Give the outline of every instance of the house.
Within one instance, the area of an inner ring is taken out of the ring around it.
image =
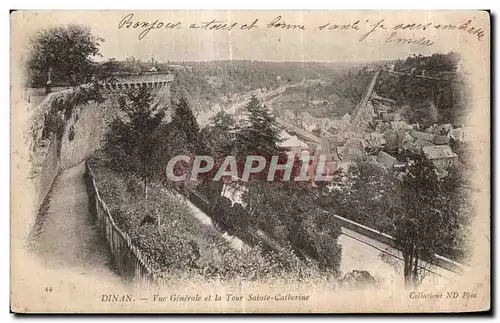
[[[422,147],[429,146],[434,146],[434,144],[430,142],[420,139],[416,139],[413,144],[416,151],[421,151],[422,149]]]
[[[342,159],[338,152],[337,148],[332,149],[332,151],[327,153],[320,148],[314,152],[314,156],[309,156],[310,163],[310,167],[308,170],[308,175],[310,176],[311,182],[315,180],[317,172],[322,171],[323,176],[328,176],[332,175],[339,170],[339,166],[342,161]],[[318,170],[318,166],[320,166],[320,162],[322,159],[322,169]],[[301,156],[302,161],[305,156]]]
[[[329,104],[328,103],[328,101],[324,100],[310,100],[309,102],[308,100],[308,104],[312,106],[325,105]]]
[[[376,104],[376,103],[389,105],[390,106],[394,106],[396,103],[396,101],[388,98],[382,97],[373,92],[372,97],[371,95],[371,100],[375,102],[372,103]]]
[[[347,161],[355,161],[360,158],[362,158],[365,154],[364,150],[359,147],[355,145],[354,145],[347,144],[342,147],[338,147],[337,150],[340,159]]]
[[[436,145],[448,145],[450,142],[450,137],[446,135],[436,135],[434,138],[433,143]]]
[[[392,109],[390,106],[383,104],[379,104],[381,105],[374,105],[375,107],[375,112],[377,117],[380,118],[381,118],[383,114],[388,113],[392,111]]]
[[[401,130],[397,131],[390,129],[384,132],[384,137],[386,141],[385,147],[390,151],[394,152],[400,150],[406,150],[411,148],[414,140],[415,139],[406,132],[407,131]]]
[[[390,123],[384,122],[380,120],[374,120],[372,124],[372,128],[373,128],[375,132],[382,133],[386,132],[390,127]]]
[[[391,170],[396,163],[397,161],[398,160],[394,157],[385,152],[381,151],[380,151],[377,156],[376,161],[384,166],[387,170]]]
[[[400,121],[402,120],[402,118],[400,114],[396,113],[383,113],[382,116],[382,120],[387,122]]]
[[[364,139],[368,142],[368,146],[371,147],[380,147],[385,146],[386,142],[386,141],[383,134],[381,133],[374,132],[366,134],[365,133]]]
[[[391,123],[390,121],[391,127],[392,129],[396,131],[403,130],[411,130],[413,129],[413,125],[410,125],[404,121],[392,121]]]
[[[453,128],[451,124],[449,123],[446,124],[438,125],[434,127],[434,133],[438,135],[447,135],[451,132]]]
[[[418,139],[424,140],[429,142],[433,142],[434,140],[434,134],[425,132],[418,131],[412,130],[410,133],[410,134],[413,138]]]
[[[391,151],[396,151],[398,148],[398,136],[397,132],[391,129],[388,129],[383,133],[386,144],[386,148]]]
[[[303,150],[308,150],[309,146],[304,142],[300,140],[294,135],[292,136],[285,131],[280,132],[280,137],[282,140],[279,144],[280,147],[285,148],[290,151],[291,154],[295,155],[299,154]]]
[[[409,134],[405,131],[398,131],[398,149],[403,150],[412,150],[414,146],[414,143],[415,139]]]
[[[446,145],[434,145],[432,146],[425,146],[421,148],[423,152],[429,160],[431,160],[438,170],[444,170],[451,166],[456,166],[458,163],[458,157],[452,150],[450,146]]]
[[[451,135],[454,140],[462,142],[465,141],[468,134],[467,131],[467,129],[463,127],[459,128],[456,128],[451,130]]]
[[[337,147],[344,145],[346,141],[346,139],[341,136],[336,135],[325,138],[321,140],[321,146],[324,152],[329,153],[334,149]]]

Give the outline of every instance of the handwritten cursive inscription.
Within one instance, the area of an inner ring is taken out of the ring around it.
[[[359,30],[360,21],[358,20],[351,24],[350,23],[346,24],[341,24],[327,23],[323,25],[318,26],[317,29],[322,30],[338,30],[342,31],[351,30]]]
[[[425,37],[415,38],[412,37],[398,36],[397,32],[392,32],[388,38],[385,39],[386,43],[403,44],[410,44],[424,46],[432,46],[435,42],[430,40]]]
[[[287,23],[284,21],[282,21],[282,16],[276,16],[271,22],[267,24],[267,28],[276,28],[288,30],[293,30],[295,29],[304,30],[306,29],[304,25],[300,24],[291,24]]]
[[[141,21],[133,22],[134,13],[131,13],[122,18],[118,25],[118,29],[124,28],[143,29],[139,35],[138,39],[141,40],[153,29],[162,29],[160,28],[169,29],[181,29],[182,27],[181,22],[165,22],[157,20],[153,22],[139,22]]]
[[[176,30],[183,29],[228,32],[237,30],[242,31],[248,31],[259,28],[278,30],[285,32],[302,31],[335,33],[340,32],[348,32],[360,35],[357,41],[362,42],[377,34],[387,43],[405,45],[432,46],[438,41],[439,33],[465,33],[471,35],[478,41],[482,41],[485,36],[485,30],[474,25],[472,20],[470,19],[461,24],[442,24],[438,22],[424,22],[413,21],[393,23],[388,24],[384,18],[375,21],[368,19],[341,23],[337,22],[328,22],[310,26],[300,23],[294,23],[279,14],[271,20],[262,22],[254,16],[251,20],[244,22],[213,19],[201,22],[186,22],[185,26],[181,21],[163,21],[159,20],[141,21],[134,20],[134,13],[129,13],[122,18],[118,24],[118,29],[134,29],[141,30],[137,39],[141,40],[153,30]]]
[[[384,24],[384,19],[381,20],[371,25],[370,26],[370,30],[366,33],[361,36],[359,40],[359,41],[363,41],[364,40],[373,33],[380,29],[384,30],[387,29]]]

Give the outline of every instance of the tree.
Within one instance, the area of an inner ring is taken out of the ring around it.
[[[320,268],[337,276],[341,258],[341,246],[337,245],[337,240],[341,233],[340,227],[330,213],[323,210],[315,204],[313,197],[314,193],[311,188],[303,188],[293,182],[276,182],[254,181],[243,196],[251,225],[261,229],[282,245],[290,244],[299,255],[309,257],[316,260]]]
[[[322,197],[319,201],[324,207],[337,213],[342,216],[362,224],[387,233],[392,233],[394,217],[399,208],[397,182],[395,176],[376,163],[364,161],[357,161],[344,172],[337,175],[339,179],[332,183],[342,183],[342,185],[336,187],[332,190],[322,190]]]
[[[234,146],[236,122],[232,116],[224,111],[221,111],[211,118],[210,123],[201,130],[200,135],[205,152],[214,156],[218,154],[224,156],[226,156],[232,153],[235,147]]]
[[[92,35],[90,28],[79,25],[66,25],[41,30],[31,39],[30,46],[30,56],[27,62],[28,76],[28,84],[33,85],[47,85],[49,89],[51,82],[66,83],[73,85],[89,82],[95,69],[95,64],[90,58],[101,55],[99,49],[100,43],[104,41],[102,38]]]
[[[246,107],[245,107],[243,112],[247,120],[243,126],[237,129],[236,140],[236,150],[239,155],[245,157],[249,155],[262,154],[267,154],[271,156],[277,155],[285,150],[277,145],[281,142],[280,133],[280,129],[274,117],[266,106],[260,103],[258,99],[254,96]]]
[[[96,64],[94,74],[95,80],[103,80],[107,82],[113,83],[116,81],[115,77],[113,73],[122,71],[122,67],[120,63],[114,59],[110,59],[106,61],[101,63]]]
[[[210,119],[210,124],[204,127],[200,132],[200,153],[204,155],[208,155],[214,158],[216,167],[214,171],[204,174],[201,189],[212,197],[215,197],[215,203],[217,203],[218,199],[222,192],[223,188],[223,183],[219,181],[212,181],[213,175],[215,174],[225,157],[232,154],[235,149],[234,140],[235,142],[235,133],[236,123],[233,117],[223,111],[220,111]]]
[[[353,270],[347,274],[340,280],[341,286],[349,287],[355,289],[361,289],[369,287],[376,287],[377,283],[375,279],[368,271],[364,270]]]
[[[403,178],[400,186],[401,208],[395,222],[395,240],[397,248],[402,252],[404,265],[403,272],[406,286],[419,284],[427,274],[435,253],[443,247],[452,231],[448,229],[451,220],[449,212],[443,211],[443,194],[438,174],[432,162],[423,155],[418,155],[413,158],[413,164],[409,166],[407,174]]]
[[[174,112],[172,118],[171,126],[177,130],[185,135],[186,139],[186,144],[190,146],[191,152],[196,153],[200,147],[200,142],[199,138],[200,132],[199,126],[195,117],[192,110],[188,104],[187,100],[182,96],[179,101],[174,108]]]
[[[467,179],[468,177],[463,166],[451,167],[447,170],[448,174],[443,180],[441,188],[442,194],[442,210],[448,214],[446,216],[449,220],[443,230],[450,233],[444,236],[448,240],[442,244],[442,249],[438,250],[439,254],[446,255],[455,260],[460,261],[466,257],[467,243],[471,235],[470,228],[473,215],[473,206],[471,202],[471,197],[470,184]]]
[[[147,200],[148,192],[148,181],[152,178],[155,173],[155,163],[158,160],[153,157],[159,146],[159,140],[155,133],[165,116],[165,113],[160,101],[155,102],[151,89],[142,87],[136,90],[132,90],[127,93],[127,99],[123,108],[127,118],[122,119],[117,117],[112,122],[105,138],[105,150],[111,158],[110,163],[113,167],[117,167],[121,170],[131,171],[141,176],[143,180],[145,197]]]
[[[184,155],[190,156],[190,161],[186,163],[182,161],[175,164],[174,173],[178,175],[186,174],[187,170],[191,167],[195,155],[201,152],[202,147],[200,140],[199,127],[191,109],[185,99],[182,98],[173,106],[172,119],[170,123],[163,122],[158,126],[153,135],[157,143],[155,150],[152,155],[153,172],[157,175],[157,178],[161,178],[164,185],[170,186],[187,188],[187,182],[171,182],[166,176],[166,167],[169,161],[175,156]]]

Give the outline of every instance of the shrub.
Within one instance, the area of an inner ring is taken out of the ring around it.
[[[341,285],[345,287],[348,287],[356,289],[371,287],[375,287],[377,283],[375,279],[368,271],[364,270],[353,270],[345,275],[340,281]]]
[[[68,140],[71,141],[73,140],[75,136],[74,127],[75,126],[71,126],[68,134]]]
[[[225,239],[216,231],[200,222],[194,215],[192,210],[180,196],[167,191],[157,184],[153,184],[147,199],[141,194],[137,194],[141,184],[133,174],[119,172],[106,167],[106,156],[99,152],[87,161],[94,172],[99,192],[108,207],[118,226],[128,234],[132,241],[153,264],[156,270],[164,273],[166,277],[196,276],[206,280],[214,279],[225,280],[248,280],[305,279],[312,276],[312,271],[302,268],[303,266],[293,253],[286,249],[280,252],[264,253],[260,246],[238,250],[233,249]],[[146,216],[158,219],[155,221],[143,221]],[[228,215],[232,213],[233,208],[229,205]],[[220,203],[227,208],[228,201]]]

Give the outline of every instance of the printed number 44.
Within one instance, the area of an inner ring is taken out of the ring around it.
[[[46,287],[45,290],[45,292],[52,292],[52,290],[53,292],[52,287]]]

